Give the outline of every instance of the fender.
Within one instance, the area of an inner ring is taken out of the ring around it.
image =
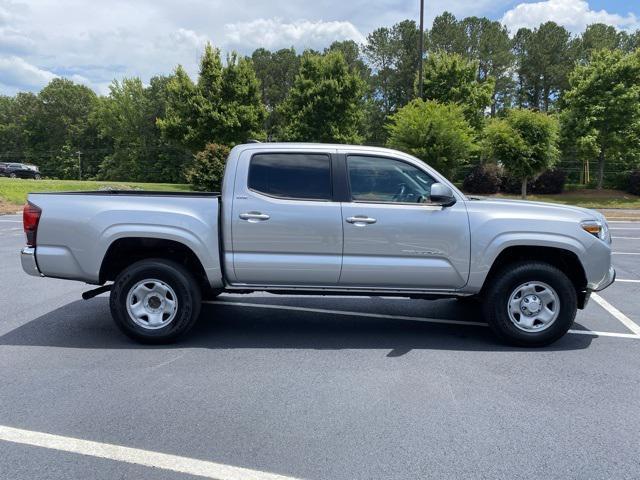
[[[574,238],[570,236],[557,233],[536,233],[530,232],[504,232],[493,237],[488,244],[480,245],[478,241],[472,243],[471,266],[469,280],[466,290],[476,292],[480,290],[493,264],[500,254],[508,248],[513,246],[524,247],[547,247],[569,251],[577,255],[585,270],[585,266],[582,261],[586,252],[584,245]]]

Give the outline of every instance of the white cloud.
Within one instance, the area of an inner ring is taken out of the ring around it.
[[[587,25],[595,23],[604,23],[622,29],[634,29],[640,27],[640,20],[632,12],[625,15],[610,13],[604,10],[592,10],[586,0],[547,0],[535,3],[522,3],[507,11],[503,16],[501,21],[513,34],[521,27],[533,28],[547,21],[553,21],[564,26],[573,33],[581,32]]]
[[[146,83],[154,75],[170,73],[180,62],[191,75],[195,75],[204,44],[209,40],[224,52],[235,49],[244,55],[261,46],[272,49],[293,46],[299,51],[308,47],[321,50],[335,40],[351,39],[362,43],[365,35],[377,27],[386,26],[407,18],[418,19],[418,0],[268,0],[106,0],[0,0],[0,58],[3,66],[0,72],[0,94],[14,93],[17,89],[37,91],[49,75],[73,78],[103,93],[108,92],[108,85],[115,78],[138,76]],[[428,26],[435,16],[446,9],[460,18],[470,15],[488,15],[495,18],[518,0],[426,0],[425,20]],[[535,11],[522,11],[519,6],[509,12],[507,21],[517,24],[540,22]],[[605,13],[609,22],[623,27],[634,23],[636,18]],[[550,5],[577,4],[584,11],[591,12],[586,3],[575,0],[541,2],[543,12]],[[569,12],[567,16],[570,21],[579,16]]]
[[[0,83],[7,86],[16,88],[22,86],[40,88],[45,85],[51,80],[57,77],[54,73],[39,68],[27,62],[21,58],[16,56],[0,57]]]
[[[321,49],[328,46],[335,40],[353,40],[359,43],[364,42],[365,38],[352,23],[345,21],[318,21],[300,20],[288,23],[278,18],[272,19],[259,19],[248,22],[242,22],[224,25],[225,39],[229,46],[243,50],[261,47],[272,49],[286,48],[294,45],[301,49],[306,48]]]

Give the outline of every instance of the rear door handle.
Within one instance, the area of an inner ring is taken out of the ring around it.
[[[264,214],[260,212],[251,211],[253,212],[249,212],[241,213],[239,216],[240,219],[246,220],[251,223],[255,223],[257,222],[269,220],[270,216],[268,214]]]
[[[346,221],[357,226],[364,226],[368,224],[373,224],[377,222],[378,221],[374,218],[369,217],[360,215],[361,216],[354,216],[346,218]]]

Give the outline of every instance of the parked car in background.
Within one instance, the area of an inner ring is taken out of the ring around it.
[[[0,163],[0,176],[3,176],[13,178],[30,178],[38,180],[42,177],[37,166],[20,163]]]
[[[440,174],[416,158],[397,151],[363,146],[281,143],[236,145],[226,163],[221,193],[111,192],[30,193],[23,213],[27,245],[22,251],[23,270],[32,275],[76,280],[102,286],[84,294],[85,299],[111,290],[110,306],[115,323],[129,336],[148,343],[170,342],[189,330],[199,316],[201,298],[223,292],[242,293],[257,291],[292,294],[395,296],[426,299],[451,298],[477,298],[478,319],[482,311],[497,336],[512,344],[530,347],[547,345],[563,336],[572,325],[578,308],[584,308],[591,293],[608,287],[616,278],[611,263],[611,239],[605,218],[597,211],[551,204],[466,197]]]

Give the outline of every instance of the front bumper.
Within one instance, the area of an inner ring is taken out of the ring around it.
[[[594,291],[599,291],[603,290],[609,286],[614,283],[616,277],[616,273],[615,269],[611,266],[606,276],[589,290]]]
[[[42,277],[43,276],[39,270],[37,265],[35,253],[35,248],[31,247],[24,247],[21,251],[21,262],[23,270],[28,274],[34,276]]]

